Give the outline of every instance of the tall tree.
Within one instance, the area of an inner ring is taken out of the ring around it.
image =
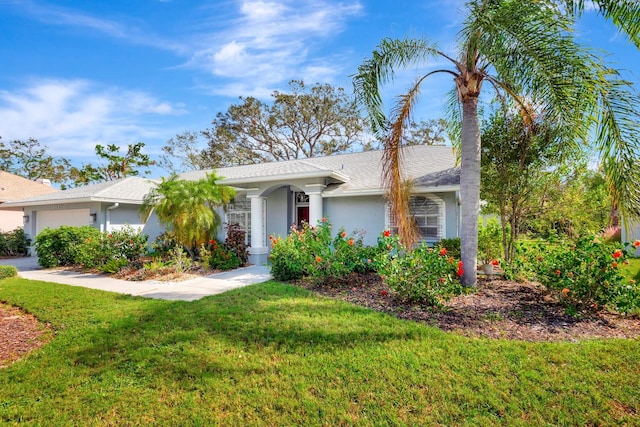
[[[565,143],[563,132],[567,128],[558,128],[542,114],[526,117],[504,108],[497,108],[483,124],[482,129],[481,174],[481,189],[482,199],[489,204],[484,210],[493,208],[499,214],[501,221],[504,253],[507,260],[513,257],[515,250],[515,244],[519,236],[522,224],[538,206],[537,191],[543,184],[546,175],[557,169],[572,152],[573,145]]]
[[[6,144],[0,140],[0,169],[31,180],[44,179],[48,179],[53,183],[61,185],[63,189],[68,184],[68,172],[70,168],[70,161],[65,158],[55,158],[47,154],[48,146],[41,147],[39,141],[30,137],[27,141],[17,140],[13,140]]]
[[[145,145],[142,141],[137,143],[128,145],[126,153],[121,154],[119,145],[111,144],[106,146],[98,145],[95,148],[97,156],[107,162],[95,167],[91,163],[78,168],[72,168],[69,175],[76,185],[84,185],[99,182],[110,181],[130,176],[138,176],[141,171],[146,175],[150,174],[149,169],[139,169],[149,167],[155,165],[155,161],[150,159],[148,155],[141,153]]]
[[[202,132],[186,131],[168,140],[165,146],[162,147],[163,154],[160,157],[159,166],[173,174],[188,171],[200,170],[214,167],[223,164],[227,154],[220,155],[218,150],[211,151],[211,149],[205,157],[205,150],[206,142],[203,142],[203,137]]]
[[[272,95],[273,101],[271,106],[253,97],[241,98],[241,104],[230,106],[227,112],[218,114],[212,123],[213,127],[202,133],[209,141],[209,146],[204,155],[217,166],[227,165],[248,164],[269,161],[276,161],[329,155],[353,150],[355,144],[363,144],[364,132],[364,120],[360,115],[353,99],[346,95],[343,89],[326,84],[315,84],[309,88],[301,81],[294,80],[289,83],[289,92],[274,91]]]
[[[223,206],[229,203],[235,194],[235,190],[230,187],[216,183],[220,178],[214,173],[210,173],[204,179],[197,181],[179,180],[176,174],[167,179],[163,178],[156,188],[147,194],[144,199],[139,212],[145,222],[153,211],[162,224],[170,228],[175,234],[177,241],[181,244],[193,255],[194,250],[214,236],[221,222],[219,216],[215,210],[216,206]]]
[[[367,109],[374,131],[385,136],[384,176],[394,217],[400,219],[399,228],[400,237],[413,236],[407,200],[402,194],[400,150],[406,125],[410,122],[421,84],[434,74],[445,73],[452,77],[458,108],[451,109],[459,117],[461,161],[461,244],[462,260],[467,267],[461,280],[465,286],[476,286],[478,219],[480,204],[480,152],[481,145],[478,103],[485,82],[503,98],[511,98],[528,115],[527,105],[535,105],[560,126],[571,127],[573,138],[586,143],[592,132],[597,136],[596,145],[605,158],[605,170],[611,187],[629,215],[640,217],[640,186],[634,173],[640,142],[634,129],[639,118],[630,84],[620,79],[618,74],[576,41],[573,32],[577,17],[585,8],[584,1],[566,1],[468,0],[465,5],[468,15],[459,34],[459,52],[449,55],[427,40],[383,40],[370,59],[365,60],[354,77],[354,87],[357,98]],[[393,80],[395,68],[408,68],[427,64],[434,59],[445,60],[451,68],[427,70],[398,102],[388,120],[383,108],[381,85]],[[594,0],[598,13],[611,20],[623,30],[636,45],[640,46],[640,3],[633,0]]]

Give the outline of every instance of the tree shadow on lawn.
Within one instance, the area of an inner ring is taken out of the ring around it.
[[[190,302],[161,301],[137,310],[135,314],[127,314],[106,327],[88,328],[84,342],[90,343],[68,353],[69,363],[99,371],[115,368],[134,375],[145,376],[151,373],[181,379],[200,376],[205,372],[228,377],[242,371],[263,372],[264,354],[322,356],[344,350],[372,347],[389,341],[418,339],[429,333],[414,323],[398,328],[398,321],[388,316],[346,303],[313,296],[310,292],[284,284],[265,283]],[[124,301],[141,297],[117,296]]]

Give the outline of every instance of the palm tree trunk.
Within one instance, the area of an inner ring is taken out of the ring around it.
[[[472,97],[463,100],[461,147],[461,176],[460,180],[461,190],[461,259],[464,265],[464,272],[461,278],[462,285],[469,287],[476,286],[477,281],[478,221],[480,206],[480,179],[481,151],[480,128],[477,109],[478,98]]]

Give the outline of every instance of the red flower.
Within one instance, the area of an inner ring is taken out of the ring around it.
[[[439,255],[444,256],[447,254],[447,249],[443,247],[440,251],[439,254]]]
[[[621,249],[617,249],[613,254],[613,258],[620,258],[623,254],[622,250]]]
[[[618,263],[614,261],[613,263],[612,261],[612,267],[615,268],[616,268],[618,264],[616,264]]]
[[[340,235],[342,238],[345,238],[347,234],[344,230]]]
[[[383,289],[381,292],[381,295],[384,296],[388,295],[388,292],[387,291]]]
[[[457,268],[462,268],[463,266],[463,262],[461,261],[459,261],[457,265],[459,267]]]
[[[446,279],[444,277],[440,277],[442,278],[439,278],[440,283],[445,283]]]
[[[317,263],[320,263],[322,260],[323,259],[319,256],[315,256],[317,257],[315,259]]]
[[[391,231],[390,230],[386,230],[383,232],[383,236],[386,237],[390,237],[391,233]],[[635,241],[639,243],[640,243],[640,241]]]
[[[458,276],[462,276],[464,272],[463,268],[459,268],[457,272],[457,274]]]
[[[640,247],[640,240],[635,240],[633,244],[633,246],[637,248]]]
[[[571,291],[567,288],[564,288],[562,291],[563,295],[565,296]]]
[[[389,250],[391,250],[392,246],[390,245],[388,245],[387,248]]]
[[[215,243],[215,240],[211,239],[210,241],[209,239],[209,244],[211,245]]]
[[[348,245],[352,246],[354,244],[354,240],[352,239],[351,239],[348,241]]]
[[[495,266],[498,266],[499,265],[499,261],[494,259],[494,260],[491,261],[491,264]]]
[[[555,274],[558,275],[562,274],[561,273],[561,271],[559,270],[555,270]]]

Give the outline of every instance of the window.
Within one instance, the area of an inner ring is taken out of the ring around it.
[[[421,241],[432,242],[436,242],[444,237],[444,204],[442,200],[436,197],[418,196],[414,196],[410,198],[410,212],[413,217],[417,227]],[[391,220],[389,209],[389,205],[387,205],[387,224],[389,228],[393,233],[397,233],[397,227],[393,226],[396,222]]]
[[[227,205],[226,220],[227,224],[239,224],[241,230],[245,231],[245,244],[250,244],[251,240],[251,200],[244,195],[236,195],[233,201]]]

